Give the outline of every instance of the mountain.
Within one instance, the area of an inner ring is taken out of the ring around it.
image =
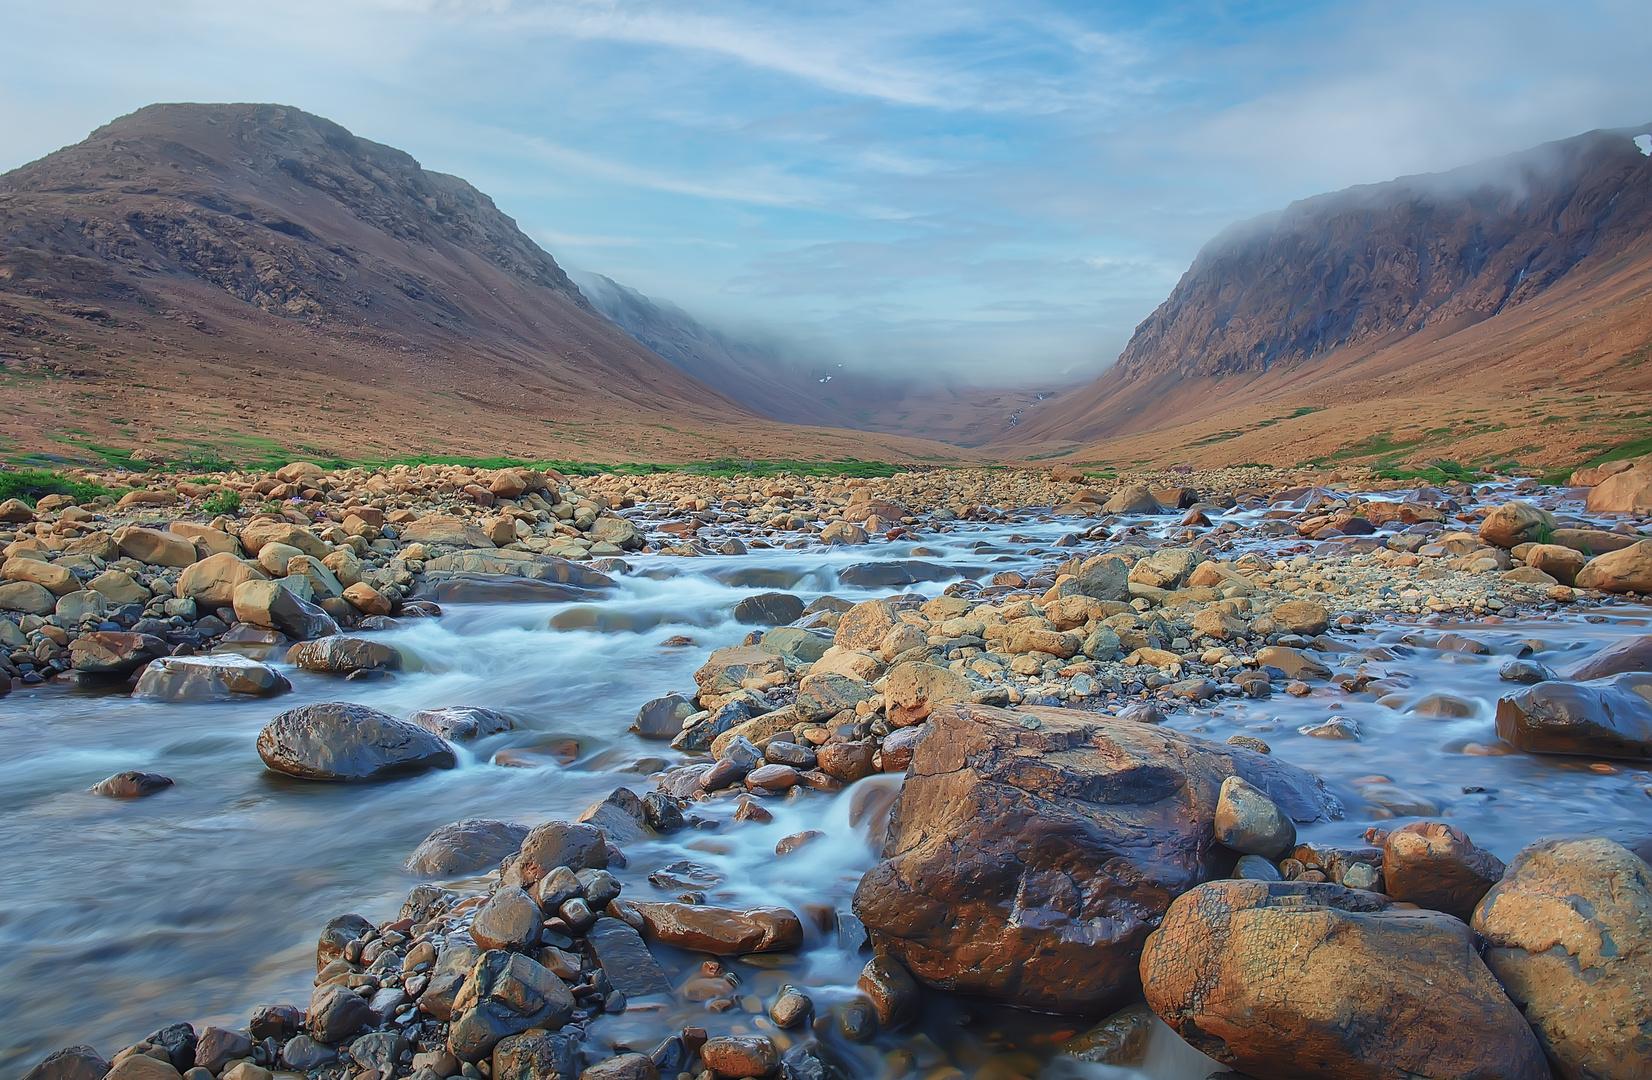
[[[560,267],[482,193],[462,179],[426,170],[404,152],[360,138],[329,121],[283,105],[153,105],[101,127],[84,141],[0,176],[0,369],[16,403],[0,413],[7,448],[67,457],[144,446],[170,457],[190,452],[240,457],[282,450],[349,456],[452,453],[593,459],[677,460],[708,457],[929,456],[939,448],[920,440],[858,440],[840,433],[767,424],[743,405],[663,360],[596,311]]]
[[[787,359],[776,349],[744,341],[707,327],[672,302],[653,298],[598,273],[573,271],[571,275],[594,307],[648,348],[688,374],[768,418],[795,424],[828,424],[835,427],[914,436],[965,446],[980,446],[999,434],[1011,431],[1025,408],[1061,393],[1061,387],[983,387],[949,383],[943,378],[886,378],[834,364],[804,364]]]
[[[1644,298],[1652,273],[1652,161],[1633,139],[1645,129],[1595,132],[1449,173],[1411,177],[1312,198],[1225,231],[1202,250],[1166,301],[1139,326],[1120,358],[1094,384],[1030,415],[1004,442],[1049,451],[1214,463],[1282,459],[1281,454],[1360,456],[1361,448],[1426,456],[1431,448],[1479,435],[1482,454],[1557,460],[1636,429],[1615,430],[1623,411],[1564,408],[1558,413],[1539,400],[1581,387],[1631,399],[1649,386],[1652,309]],[[1444,423],[1472,397],[1485,413],[1501,412],[1498,433]],[[1550,419],[1512,415],[1515,402]],[[1400,424],[1399,401],[1418,413]],[[1576,421],[1571,431],[1553,431],[1558,420]]]

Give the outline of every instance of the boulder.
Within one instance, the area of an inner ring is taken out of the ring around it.
[[[1279,603],[1268,613],[1279,632],[1311,637],[1324,633],[1329,625],[1329,614],[1323,606],[1312,601],[1292,600]]]
[[[876,650],[883,637],[900,621],[894,606],[884,600],[870,600],[855,605],[841,615],[834,633],[834,646],[841,649],[868,652]]]
[[[726,695],[735,693],[751,684],[774,684],[785,679],[787,669],[784,659],[774,653],[752,646],[732,646],[713,651],[703,666],[695,672],[694,677],[702,695]]]
[[[1531,1030],[1477,954],[1472,933],[1461,921],[1440,913],[1395,909],[1381,895],[1328,884],[1228,880],[1204,883],[1177,899],[1146,944],[1139,968],[1147,1002],[1164,1022],[1196,1049],[1243,1074],[1307,1080],[1397,1080],[1402,1077],[1547,1080],[1550,1071]]]
[[[551,584],[561,584],[583,589],[612,587],[613,580],[603,573],[567,559],[524,551],[487,548],[478,550],[465,550],[424,560],[426,573],[437,577],[459,575],[495,575]],[[543,597],[550,600],[577,597],[580,593],[564,590],[553,594],[547,594]]]
[[[376,1021],[376,1017],[365,999],[340,983],[317,986],[312,995],[306,1015],[306,1024],[309,1035],[319,1042],[330,1045],[338,1044]]]
[[[145,564],[170,567],[187,567],[198,560],[198,552],[190,540],[177,534],[134,526],[126,526],[115,531],[113,538],[122,554]]]
[[[1652,514],[1652,468],[1642,464],[1603,479],[1589,491],[1585,507],[1592,513]]]
[[[416,724],[450,742],[465,742],[513,729],[514,723],[510,717],[490,709],[473,706],[451,706],[439,709],[415,711],[407,716],[408,722]]]
[[[57,597],[80,590],[81,586],[78,578],[69,568],[32,558],[15,556],[5,560],[0,566],[0,578],[10,581],[32,582],[45,588]]]
[[[304,670],[321,673],[346,675],[359,671],[400,671],[403,665],[401,653],[384,642],[336,634],[293,645],[286,655],[286,662]]]
[[[358,611],[365,615],[380,616],[389,616],[393,609],[390,600],[369,584],[358,580],[345,586],[342,591],[342,597]]]
[[[289,563],[294,559],[302,557],[304,553],[299,548],[277,541],[270,541],[262,544],[256,557],[256,561],[260,568],[272,577],[281,577],[286,576]]]
[[[178,657],[163,656],[154,660],[146,667],[133,692],[133,697],[172,702],[220,699],[235,695],[270,696],[291,690],[290,681],[272,667],[235,653]]]
[[[897,561],[861,563],[845,567],[839,573],[839,579],[843,584],[863,588],[888,588],[925,582],[944,581],[961,576],[961,571],[955,568],[918,560],[901,560]]]
[[[1577,575],[1587,563],[1588,557],[1566,546],[1545,543],[1532,545],[1524,552],[1523,559],[1527,566],[1548,575],[1558,583],[1570,586],[1574,584]]]
[[[764,592],[742,598],[736,605],[733,614],[739,623],[772,626],[779,626],[793,622],[803,617],[805,605],[802,600],[793,594],[782,592]]]
[[[505,884],[527,888],[537,883],[557,867],[604,869],[608,866],[606,839],[600,829],[590,825],[564,821],[549,821],[534,827],[523,841],[517,856],[509,862],[503,880]]]
[[[701,1059],[709,1070],[725,1080],[766,1077],[774,1073],[780,1066],[780,1055],[772,1040],[763,1036],[719,1036],[706,1041],[700,1052]]]
[[[908,726],[924,720],[937,708],[969,701],[975,689],[966,677],[949,669],[926,663],[908,662],[897,666],[888,674],[885,692],[886,706],[890,723],[896,726]]]
[[[9,524],[20,524],[33,522],[35,518],[35,511],[25,503],[16,498],[9,498],[0,503],[0,521]],[[66,1054],[71,1051],[67,1050],[58,1052]],[[73,1050],[82,1048],[69,1048]]]
[[[670,694],[648,701],[641,707],[631,729],[642,738],[668,740],[676,738],[683,731],[683,722],[696,711],[692,703],[678,694]]]
[[[1223,845],[1243,855],[1255,855],[1276,860],[1295,847],[1296,831],[1292,820],[1278,808],[1268,796],[1238,776],[1228,776],[1221,784],[1214,820],[1215,838]]]
[[[114,605],[145,604],[151,595],[149,590],[123,571],[115,569],[107,569],[91,579],[86,585],[90,589],[98,592]]]
[[[210,608],[232,606],[236,588],[244,582],[254,580],[267,580],[267,575],[257,566],[230,553],[212,554],[185,568],[179,577],[175,590],[177,597],[194,599],[199,606]]]
[[[245,580],[234,588],[233,605],[236,617],[240,621],[262,629],[275,630],[301,641],[338,634],[339,628],[332,618],[322,609],[297,595],[280,582],[265,580]]]
[[[867,683],[837,673],[811,674],[800,681],[794,706],[798,717],[808,721],[824,721],[844,710],[854,710],[856,705],[871,698],[874,692]]]
[[[286,463],[274,473],[274,478],[284,483],[298,485],[302,487],[316,487],[325,475],[325,470],[315,463],[304,461]]]
[[[127,676],[156,658],[167,655],[170,647],[162,640],[151,635],[111,631],[99,631],[82,635],[70,642],[69,649],[74,669],[90,673],[117,676]]]
[[[444,545],[467,549],[491,549],[496,547],[483,529],[464,519],[441,515],[431,515],[406,524],[401,531],[401,538],[405,541]]]
[[[1315,777],[1293,766],[1244,748],[1215,744],[1155,726],[1071,710],[1031,707],[1011,711],[975,705],[961,705],[931,713],[890,818],[882,862],[862,878],[853,905],[876,945],[900,959],[918,980],[935,987],[1045,1011],[1093,1014],[1124,1004],[1137,989],[1140,948],[1175,897],[1201,881],[1230,874],[1238,855],[1216,842],[1214,823],[1222,782],[1240,775],[1297,822],[1342,816],[1342,807]]]
[[[128,771],[113,775],[101,781],[91,789],[95,793],[106,797],[128,799],[141,797],[156,793],[172,786],[175,782],[162,774],[133,771]]]
[[[1103,505],[1103,511],[1112,514],[1163,514],[1169,512],[1154,496],[1149,486],[1142,483],[1121,487]]]
[[[1096,556],[1085,560],[1075,575],[1077,588],[1081,595],[1104,601],[1128,602],[1130,598],[1128,585],[1130,569],[1123,560],[1115,556]]]
[[[1522,851],[1501,881],[1492,886],[1473,914],[1473,928],[1486,942],[1485,961],[1536,1032],[1537,1037],[1566,1080],[1645,1080],[1652,1075],[1652,866],[1620,845],[1605,839],[1543,841]]]
[[[242,1058],[250,1058],[253,1053],[253,1043],[247,1032],[208,1026],[200,1034],[196,1050],[195,1064],[215,1074],[220,1073],[230,1062]]]
[[[689,950],[717,955],[739,955],[764,952],[790,951],[801,946],[803,941],[802,925],[796,914],[788,909],[775,907],[735,909],[670,902],[634,902],[629,906],[640,914],[643,923],[641,930],[646,939]]]
[[[1496,508],[1482,521],[1478,533],[1480,539],[1486,544],[1508,549],[1524,543],[1548,543],[1558,523],[1553,514],[1525,502],[1516,500],[1508,502]]]
[[[475,913],[470,930],[471,936],[478,946],[486,950],[500,950],[523,951],[538,943],[543,915],[537,903],[523,889],[501,885]]]
[[[33,582],[11,581],[0,585],[0,610],[20,612],[44,616],[54,614],[58,598],[46,588]]]
[[[1283,672],[1286,677],[1293,679],[1329,679],[1331,675],[1330,669],[1303,651],[1282,646],[1266,646],[1256,651],[1256,658],[1261,669],[1273,668]]]
[[[330,550],[326,542],[309,529],[288,521],[258,518],[243,526],[239,535],[240,543],[250,557],[257,558],[266,544],[279,543],[295,549],[298,553],[310,555],[318,559],[326,558]]]
[[[24,1075],[23,1080],[101,1080],[110,1070],[110,1064],[90,1046],[76,1045],[53,1052]],[[0,504],[0,520],[14,520],[3,516],[4,504]],[[7,504],[18,502],[9,499]]]
[[[174,521],[168,525],[168,531],[179,535],[192,542],[200,555],[204,557],[219,553],[239,554],[243,549],[236,538],[221,530],[194,522],[182,521]]]
[[[518,850],[529,831],[528,826],[488,819],[468,819],[437,828],[417,847],[404,865],[407,872],[422,877],[452,877],[476,873],[498,865],[505,858]]]
[[[576,1003],[567,987],[553,974],[523,954],[492,950],[481,953],[452,1003],[453,1020],[449,1029],[448,1050],[461,1061],[475,1062],[487,1057],[504,1038],[536,1028],[551,1031],[559,1030],[571,1017]]]
[[[141,1053],[134,1053],[114,1064],[103,1080],[180,1080],[180,1074],[173,1064]]]
[[[635,928],[615,918],[605,917],[598,919],[586,935],[586,939],[603,973],[615,988],[630,997],[669,993],[671,986],[659,964],[649,951]]]
[[[343,594],[343,587],[334,574],[320,560],[308,555],[297,554],[287,560],[283,576],[288,579],[289,588],[296,581],[304,582],[313,598],[326,599],[340,598]]]
[[[1498,737],[1528,753],[1569,754],[1636,760],[1652,759],[1652,674],[1633,672],[1582,683],[1542,681],[1498,701],[1495,724]]]
[[[492,1050],[490,1080],[571,1080],[580,1075],[580,1041],[576,1033],[529,1030],[522,1033],[504,1038]]]
[[[1467,922],[1481,898],[1503,875],[1505,866],[1496,856],[1476,847],[1464,831],[1442,822],[1422,821],[1408,824],[1390,832],[1384,842],[1382,866],[1387,895],[1404,902],[1447,913]]]
[[[646,539],[645,533],[629,520],[618,516],[601,516],[593,522],[588,534],[593,543],[608,543],[627,550],[633,550],[641,547]]]
[[[433,768],[452,768],[458,763],[452,749],[444,741],[420,727],[356,703],[329,702],[304,706],[278,715],[258,733],[257,752],[271,770],[296,777],[315,780],[362,781]]]
[[[1652,593],[1652,540],[1642,540],[1628,547],[1593,557],[1577,573],[1573,584],[1579,588],[1617,593],[1633,592],[1645,594]]]
[[[1652,672],[1652,634],[1622,638],[1584,660],[1566,669],[1563,674],[1567,680],[1587,681],[1628,672]]]

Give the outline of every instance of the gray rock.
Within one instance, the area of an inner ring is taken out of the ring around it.
[[[109,1072],[110,1064],[90,1046],[76,1045],[53,1052],[23,1076],[23,1080],[101,1080]]]
[[[295,644],[287,653],[286,662],[304,670],[320,673],[346,675],[359,671],[400,671],[403,666],[402,656],[396,649],[382,642],[340,635],[333,635]]]
[[[94,793],[113,798],[136,798],[156,793],[172,786],[175,782],[162,774],[131,771],[114,774],[91,788]]]
[[[613,987],[632,998],[656,994],[669,994],[672,988],[662,969],[647,948],[639,933],[627,923],[613,917],[601,917],[585,935],[601,968]]]
[[[144,670],[133,693],[133,697],[172,702],[211,700],[241,695],[252,696],[271,696],[291,690],[291,683],[274,668],[236,653],[222,653],[198,656],[160,657],[151,662]]]
[[[527,949],[538,943],[543,916],[538,905],[526,892],[519,888],[502,886],[478,909],[471,926],[471,936],[482,949],[518,951]]]
[[[639,711],[631,730],[643,738],[668,740],[676,738],[682,731],[683,721],[694,714],[695,710],[691,702],[678,694],[670,694],[646,702]]]
[[[281,1049],[281,1059],[291,1068],[299,1072],[306,1072],[337,1060],[337,1053],[332,1047],[321,1044],[309,1035],[298,1035],[288,1040]]]
[[[332,984],[317,988],[312,995],[307,1015],[308,1033],[319,1042],[335,1045],[374,1022],[375,1018],[367,1002],[353,991],[341,985]]]
[[[509,716],[489,709],[473,706],[450,706],[438,709],[417,711],[408,715],[407,720],[451,742],[464,742],[511,730],[516,726]]]
[[[1221,784],[1214,821],[1215,836],[1218,842],[1243,855],[1256,855],[1275,860],[1295,847],[1296,833],[1294,824],[1267,795],[1238,776],[1228,776]]]
[[[733,614],[737,621],[746,624],[778,626],[797,621],[804,613],[804,602],[793,594],[782,592],[764,592],[745,597],[736,604]]]
[[[411,874],[427,877],[450,877],[478,872],[494,866],[518,849],[529,832],[528,826],[488,819],[468,819],[435,829],[418,847],[408,859],[405,868]]]
[[[368,780],[434,768],[452,768],[458,762],[449,744],[424,729],[362,705],[340,701],[307,705],[278,715],[261,730],[256,746],[263,761],[274,771],[306,779],[352,781]]]

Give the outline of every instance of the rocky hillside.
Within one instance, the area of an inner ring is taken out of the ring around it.
[[[1632,139],[1638,130],[1596,132],[1445,174],[1410,177],[1313,198],[1226,231],[1203,249],[1167,300],[1140,325],[1115,366],[1090,388],[1032,417],[1013,434],[1014,441],[1083,444],[1184,423],[1193,412],[1301,387],[1333,369],[1346,382],[1345,363],[1382,354],[1425,365],[1443,351],[1439,346],[1490,323],[1512,323],[1566,287],[1596,294],[1596,346],[1607,332],[1628,329],[1612,361],[1635,354],[1652,329],[1638,313],[1625,324],[1607,295],[1615,295],[1614,275],[1638,268],[1652,246],[1652,161]],[[1498,332],[1483,329],[1476,337],[1489,342]]]
[[[845,453],[842,438],[748,426],[750,411],[662,360],[596,312],[562,270],[480,191],[459,178],[425,170],[407,153],[360,138],[324,119],[281,105],[151,105],[97,130],[89,138],[0,177],[0,376],[21,391],[0,424],[17,448],[71,453],[79,444],[127,447],[160,441],[162,455],[205,444],[227,455],[272,441],[285,449],[349,455],[433,450],[584,458],[619,453],[651,459]]]

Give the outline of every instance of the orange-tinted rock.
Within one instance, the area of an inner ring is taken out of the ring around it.
[[[733,955],[791,950],[801,946],[803,939],[801,923],[796,914],[785,908],[761,907],[742,910],[671,902],[635,902],[631,906],[640,913],[643,921],[642,931],[646,939],[715,955]]]
[[[1588,510],[1593,513],[1611,513],[1644,514],[1652,513],[1652,468],[1636,467],[1604,478],[1590,490],[1586,504]]]
[[[1461,921],[1439,913],[1397,909],[1379,895],[1328,884],[1228,880],[1206,883],[1178,898],[1141,954],[1141,977],[1148,1005],[1193,1047],[1244,1074],[1305,1080],[1394,1080],[1403,1077],[1472,1078],[1476,1080],[1548,1080],[1548,1066],[1530,1028],[1476,953],[1473,935]]]
[[[1642,540],[1628,547],[1594,557],[1577,573],[1573,584],[1578,588],[1591,589],[1617,593],[1631,592],[1652,594],[1652,540]]]
[[[1528,753],[1568,754],[1636,760],[1652,759],[1652,673],[1627,673],[1584,683],[1543,681],[1498,701],[1496,716],[1497,736]]]
[[[1449,914],[1466,921],[1471,917],[1476,904],[1503,875],[1505,865],[1492,854],[1476,847],[1464,831],[1440,822],[1425,821],[1408,824],[1390,832],[1384,842],[1383,871],[1387,894],[1395,899]]]

